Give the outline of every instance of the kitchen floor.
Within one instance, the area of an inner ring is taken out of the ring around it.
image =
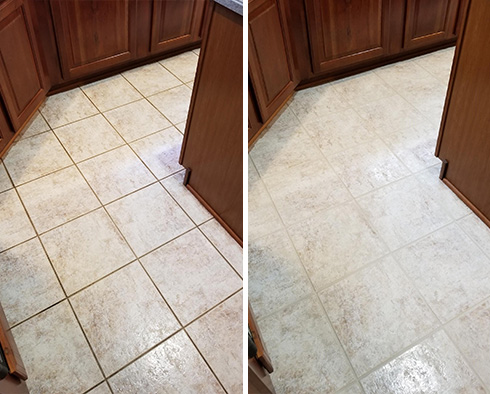
[[[107,393],[242,393],[242,249],[182,185],[184,172],[178,161],[199,51],[195,50],[47,98],[36,117],[5,157],[0,167],[0,252],[0,299],[29,376],[27,383],[32,394]]]
[[[297,92],[279,117],[251,149],[249,163],[249,297],[275,370],[271,376],[278,393],[490,393],[490,231],[439,179],[440,161],[433,156],[454,52],[451,48],[327,84]]]

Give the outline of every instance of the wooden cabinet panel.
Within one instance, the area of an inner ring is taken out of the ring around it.
[[[250,144],[256,135],[260,130],[263,124],[260,118],[254,93],[250,82],[249,80],[248,93],[248,140]]]
[[[3,104],[0,99],[0,152],[2,154],[7,145],[12,139],[14,135],[14,131],[9,121],[8,116]]]

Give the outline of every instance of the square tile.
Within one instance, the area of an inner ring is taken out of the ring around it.
[[[74,89],[47,97],[44,103],[40,107],[40,111],[48,123],[51,128],[56,128],[75,121],[97,114],[98,110],[85,95],[79,87]]]
[[[11,330],[28,373],[27,384],[31,394],[84,392],[103,380],[102,374],[85,338],[67,301],[63,302],[47,310]]]
[[[386,257],[374,265],[367,267],[353,275],[339,282],[320,293],[320,299],[324,305],[331,322],[358,376],[362,375],[416,341],[438,326],[439,322],[426,303],[410,282],[392,257]]]
[[[102,208],[90,213],[63,225],[42,235],[41,239],[64,288],[69,295],[92,283],[136,258],[108,216]]]
[[[54,272],[38,239],[35,238],[0,254],[0,276],[2,280],[0,284],[0,299],[10,326],[15,325],[22,321],[47,308],[64,298],[64,294]]]
[[[459,227],[455,223],[448,226],[401,250],[396,253],[396,259],[429,304],[436,315],[444,322],[449,320],[464,312],[469,308],[476,305],[490,295],[490,261]]]
[[[79,162],[111,149],[115,148],[124,144],[124,141],[113,128],[110,124],[101,114],[79,121],[54,130],[54,131],[75,162]]]
[[[424,56],[420,56],[414,59],[414,62],[429,72],[437,78],[443,83],[447,84],[449,80],[452,67],[455,50],[455,47],[449,48],[437,51]]]
[[[107,210],[126,239],[137,255],[140,256],[160,246],[194,227],[191,221],[177,204],[173,200],[159,183],[147,187],[108,205]]]
[[[197,66],[199,58],[196,54],[190,51],[160,61],[160,65],[161,64],[183,82],[189,82],[194,80]]]
[[[288,229],[293,243],[315,288],[320,290],[339,279],[388,253],[388,250],[381,238],[364,217],[362,213],[355,203],[348,204],[319,213],[314,217]]]
[[[258,322],[265,343],[270,356],[274,363],[274,372],[271,376],[275,389],[281,393],[305,393],[334,392],[353,382],[356,377],[328,320],[322,307],[316,298],[308,298]]]
[[[395,250],[448,224],[452,219],[438,203],[435,197],[425,192],[420,184],[412,177],[408,177],[379,189],[360,198],[358,202],[373,227],[383,238],[391,250]]]
[[[177,202],[197,225],[201,224],[206,221],[212,218],[212,214],[204,208],[204,207],[190,191],[185,187],[183,183],[185,175],[185,171],[182,171],[174,175],[166,178],[161,182],[167,191]]]
[[[95,192],[103,204],[106,204],[156,181],[155,178],[141,161],[127,145],[102,154],[79,164],[78,167],[89,184]]]
[[[65,167],[72,165],[72,161],[52,132],[46,132],[35,136],[15,142],[4,158],[5,165],[15,185],[19,185],[48,174]]]
[[[13,186],[4,166],[3,162],[0,162],[0,193],[7,190],[11,189]]]
[[[27,138],[41,133],[50,130],[49,126],[38,110],[35,114],[30,120],[28,125],[26,125],[21,133],[17,138],[20,139]]]
[[[186,120],[191,98],[191,89],[185,85],[181,85],[181,86],[159,93],[148,98],[149,101],[168,119],[175,125]]]
[[[444,331],[440,331],[435,334],[420,344],[412,348],[388,364],[369,375],[361,381],[366,394],[383,393],[486,393],[479,380],[464,360],[461,355],[448,338]]]
[[[142,95],[147,96],[155,94],[182,84],[182,82],[158,63],[153,63],[124,72],[122,74]]]
[[[243,392],[243,327],[242,323],[243,317],[243,294],[240,292],[227,300],[219,306],[194,322],[187,329],[188,333],[221,382],[228,393],[234,393],[238,394]]]
[[[87,394],[112,394],[106,382],[103,382],[103,383],[99,385],[95,388],[89,391]]]
[[[0,211],[0,227],[3,229],[0,232],[0,251],[11,247],[27,240],[35,236],[36,234],[33,228],[25,210],[15,190],[8,190],[0,194],[0,205],[2,208]]]
[[[136,141],[130,144],[136,153],[149,168],[158,179],[161,179],[183,169],[183,167],[178,163],[182,144],[183,136],[173,127],[171,127]]]
[[[171,311],[139,264],[135,262],[123,268],[91,286],[72,296],[71,301],[76,314],[100,364],[106,375],[112,374],[137,357],[169,336],[180,328]]]
[[[111,387],[115,393],[135,394],[146,393],[179,393],[198,394],[203,393],[218,394],[225,393],[185,333],[181,331],[109,379]]]
[[[285,307],[313,294],[313,289],[303,267],[285,230],[281,230],[258,240],[250,241],[248,246],[249,254],[248,262],[249,268],[249,298],[257,318],[267,316]]]
[[[77,169],[72,166],[23,185],[17,189],[22,200],[38,233],[42,233],[92,210],[100,206],[99,202]]]
[[[364,392],[359,384],[359,383],[356,382],[356,383],[348,387],[337,392],[337,394],[364,394]]]
[[[263,136],[272,131],[277,132],[281,132],[281,130],[298,127],[301,124],[297,117],[287,105],[286,105],[281,108],[279,112],[271,121],[263,133]]]
[[[104,115],[126,141],[130,142],[166,128],[170,127],[171,123],[146,100],[139,100],[104,113]]]
[[[472,214],[458,221],[459,226],[463,229],[464,232],[471,237],[475,243],[481,248],[486,255],[490,258],[490,228],[478,218],[475,214]]]
[[[81,87],[83,91],[101,112],[104,112],[114,108],[137,100],[143,98],[141,94],[125,79],[120,75],[115,75],[115,76],[98,81],[92,83]]]
[[[426,70],[418,65],[416,61],[412,60],[408,60],[399,62],[375,69],[374,72],[385,82],[399,93],[401,93],[407,89],[411,88],[416,85],[418,80],[422,80],[431,77],[431,74]]]

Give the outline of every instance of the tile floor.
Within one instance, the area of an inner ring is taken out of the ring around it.
[[[49,97],[31,123],[0,164],[0,299],[29,375],[27,383],[32,394],[111,393],[242,393],[242,250],[182,184],[184,174],[178,159],[199,51],[192,51],[163,61],[141,67],[101,81]]]
[[[429,55],[391,65],[342,80],[297,92],[279,117],[256,143],[249,155],[249,296],[275,369],[272,378],[278,393],[490,393],[490,231],[438,178],[440,162],[433,156],[454,49],[447,49]]]

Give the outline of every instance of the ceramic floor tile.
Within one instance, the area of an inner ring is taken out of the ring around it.
[[[366,268],[323,291],[320,296],[332,324],[358,376],[362,375],[428,333],[438,325],[438,321],[424,300],[410,283],[408,279],[392,257],[383,259],[374,265]]]
[[[53,307],[12,329],[13,335],[28,373],[27,384],[31,394],[60,393],[82,393],[104,380],[102,375],[71,309],[67,301],[63,302]]]
[[[200,54],[200,48],[196,48],[198,49],[194,49],[193,52],[197,55],[199,56]]]
[[[185,333],[181,331],[135,362],[124,369],[109,380],[111,388],[115,394],[129,394],[152,393],[171,394],[184,393],[188,394],[215,393],[225,393]]]
[[[259,318],[269,315],[304,298],[312,295],[313,289],[285,229],[258,240],[250,241],[248,246],[249,254],[248,262],[249,266],[249,299],[253,306],[255,315]]]
[[[191,90],[186,84],[178,87],[159,93],[148,98],[148,99],[161,113],[175,125],[186,120],[191,97]]]
[[[366,393],[457,393],[482,393],[486,392],[476,376],[468,366],[460,354],[443,331],[439,332],[406,352],[388,364],[363,379],[362,384]]]
[[[89,184],[93,189],[103,204],[106,204],[156,181],[155,178],[141,161],[127,145],[121,147],[90,159],[79,164],[78,167]]]
[[[171,123],[146,100],[139,100],[104,113],[104,115],[126,141],[130,142],[166,128],[170,127]]]
[[[444,322],[464,312],[490,295],[490,261],[457,225],[452,224],[397,252],[396,259],[414,283],[429,304],[436,315]]]
[[[47,132],[25,139],[20,140],[13,144],[4,159],[5,165],[15,185],[21,184],[51,173],[62,168],[70,166],[72,162],[60,143],[52,132]]]
[[[204,207],[190,191],[185,187],[183,183],[185,175],[185,170],[170,177],[168,177],[161,182],[162,184],[169,193],[177,202],[197,225],[198,225],[212,218],[212,214],[204,208]]]
[[[45,101],[40,107],[40,111],[52,129],[76,121],[99,113],[97,109],[79,88],[74,89],[47,97]]]
[[[188,82],[193,81],[196,73],[197,64],[200,57],[191,51],[189,51],[179,55],[168,58],[160,61],[160,65],[161,64],[183,82]]]
[[[54,131],[75,162],[79,162],[124,144],[124,141],[113,128],[110,124],[101,114],[55,129]]]
[[[243,327],[242,323],[243,317],[243,294],[240,292],[227,300],[219,306],[191,324],[187,329],[188,333],[223,385],[228,394],[239,394],[243,393]]]
[[[463,230],[471,237],[490,259],[490,228],[481,221],[475,214],[472,214],[458,221],[458,223]]]
[[[401,93],[417,84],[417,81],[422,79],[431,78],[432,76],[428,71],[421,67],[413,60],[408,60],[388,65],[374,70],[374,73],[399,93]]]
[[[137,154],[149,168],[158,179],[161,179],[183,169],[183,168],[178,162],[180,154],[183,138],[176,128],[172,127],[160,132],[131,143],[131,146]]]
[[[279,132],[284,129],[295,128],[301,124],[296,116],[286,104],[281,109],[277,115],[273,118],[267,127],[266,131],[263,132],[263,134],[270,132]]]
[[[410,171],[406,168],[381,140],[377,139],[370,142],[366,143],[331,156],[328,159],[334,170],[350,191],[354,197],[357,197],[409,175]]]
[[[34,225],[39,233],[42,233],[92,210],[100,206],[99,202],[85,181],[76,168],[72,166],[23,185],[17,189]]]
[[[242,285],[242,281],[238,276],[198,229],[194,229],[142,258],[141,262],[172,309],[184,326],[238,290]]]
[[[108,205],[107,210],[126,239],[137,255],[140,256],[158,247],[192,228],[193,224],[183,211],[172,199],[160,184],[155,184],[138,191]]]
[[[183,83],[158,63],[153,63],[124,72],[122,74],[142,95],[149,96],[182,84]]]
[[[35,114],[31,119],[29,123],[17,138],[20,139],[27,138],[41,133],[49,130],[50,128],[49,126],[42,116],[38,110]]]
[[[0,162],[0,193],[7,190],[11,189],[13,186],[11,181],[2,162]]]
[[[258,322],[265,343],[270,357],[274,362],[275,371],[271,376],[274,386],[279,393],[332,393],[354,381],[355,376],[320,303],[314,298],[304,300]]]
[[[318,214],[312,218],[288,229],[291,238],[313,284],[317,290],[321,290],[331,283],[337,280],[386,254],[388,250],[381,238],[366,220],[354,202]]]
[[[272,176],[264,177],[263,180],[280,215],[287,227],[288,226],[297,223],[310,217],[322,210],[327,209],[348,201],[352,199],[351,195],[345,187],[332,168],[325,161],[319,161],[299,165]],[[317,192],[321,189],[321,193]]]
[[[69,295],[92,283],[134,259],[135,257],[110,219],[103,209],[99,209],[48,232],[40,237],[65,290]]]
[[[415,63],[423,68],[428,71],[442,82],[446,84],[448,83],[450,75],[455,51],[454,47],[444,49],[424,56],[420,56],[414,59]]]
[[[112,394],[107,384],[107,383],[104,382],[88,392],[87,394]]]
[[[373,227],[383,238],[391,250],[397,249],[449,223],[451,218],[436,201],[437,199],[424,191],[421,185],[411,176],[377,190],[362,197],[358,201]]]
[[[180,132],[183,134],[185,133],[186,123],[186,121],[178,123],[175,126],[178,130]]]
[[[14,325],[49,307],[64,298],[63,292],[38,238],[26,242],[0,254],[0,276],[2,280],[0,284],[0,299],[10,326]]]
[[[243,250],[236,240],[232,238],[230,234],[214,219],[200,226],[200,228],[204,234],[241,276],[243,276]]]
[[[364,394],[364,392],[358,382],[348,387],[337,392],[337,394]]]
[[[120,74],[109,78],[107,78],[81,87],[83,91],[101,112],[104,112],[114,108],[142,98],[141,94],[125,79]]]
[[[140,265],[136,261],[71,297],[72,305],[99,362],[106,375],[110,375],[154,346],[179,329],[179,325],[168,307]]]

